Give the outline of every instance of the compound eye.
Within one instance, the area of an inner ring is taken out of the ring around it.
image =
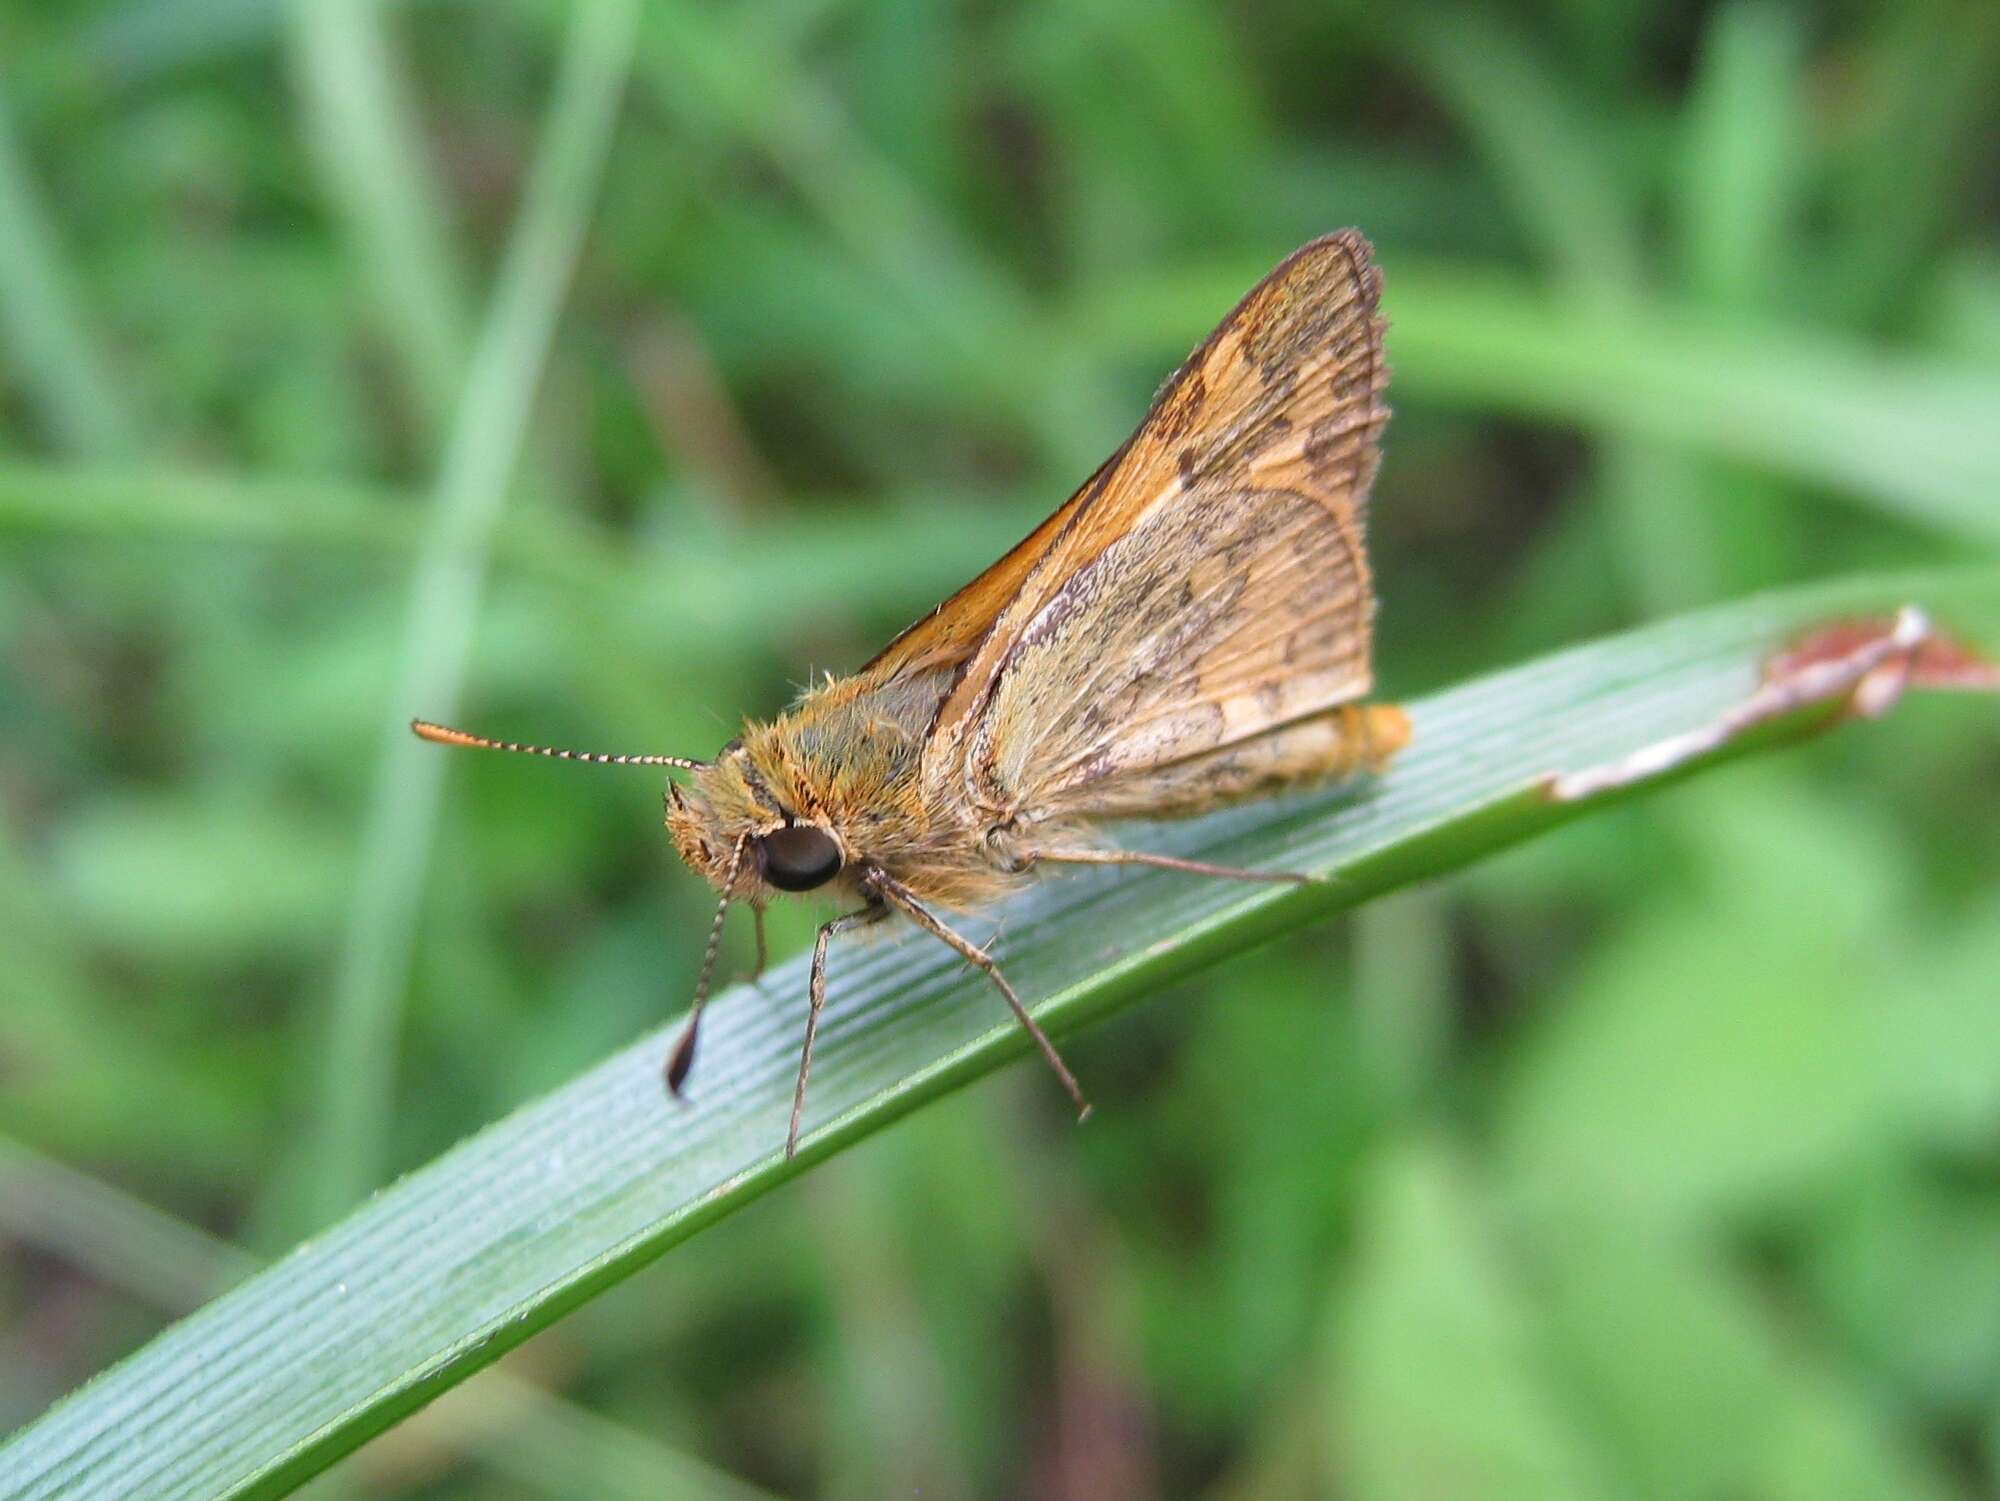
[[[827,831],[812,825],[796,825],[776,830],[759,838],[757,844],[763,876],[772,886],[786,892],[801,892],[819,887],[837,875],[843,863],[839,844]]]

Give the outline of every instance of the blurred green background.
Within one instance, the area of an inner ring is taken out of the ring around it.
[[[1372,235],[1387,273],[1396,413],[1375,509],[1384,690],[1403,697],[1589,634],[1781,582],[1994,553],[2000,538],[2000,8],[1984,1],[1818,5],[1564,0],[1504,7],[1107,0],[950,7],[900,0],[649,3],[636,38],[563,65],[568,4],[23,1],[0,10],[0,1134],[0,1434],[19,1425],[238,1272],[213,1235],[264,1256],[685,1004],[710,906],[671,859],[650,776],[414,755],[394,730],[409,695],[495,733],[594,748],[704,754],[820,669],[848,667],[1039,519],[1130,430],[1155,384],[1251,282],[1297,242],[1348,223]],[[638,1495],[609,1474],[635,1436],[779,1495],[840,1498],[1971,1497],[2000,1489],[2000,742],[1990,703],[1930,701],[1782,758],[1729,770],[1273,946],[1070,1043],[1099,1111],[1080,1133],[1032,1065],[924,1112],[672,1253],[674,1300],[641,1274],[509,1360],[602,1420],[533,1464],[476,1458],[482,1379],[335,1473],[344,1493],[447,1498]],[[693,1470],[654,1494],[741,1494]],[[773,923],[781,953],[810,934],[804,908]]]

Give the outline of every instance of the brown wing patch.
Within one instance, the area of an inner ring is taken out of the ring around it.
[[[1063,512],[1065,521],[996,617],[942,705],[925,761],[926,781],[961,775],[974,800],[993,812],[1068,802],[1088,812],[1085,789],[1243,740],[1357,697],[1369,688],[1372,594],[1363,541],[1364,510],[1386,416],[1378,276],[1365,240],[1352,230],[1304,246],[1254,289],[1168,383],[1133,439]]]

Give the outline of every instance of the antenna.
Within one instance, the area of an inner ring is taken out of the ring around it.
[[[419,738],[439,744],[466,748],[489,749],[604,765],[665,766],[693,770],[710,764],[696,759],[650,754],[612,754],[524,744],[485,737],[420,719],[412,719],[410,728]]]

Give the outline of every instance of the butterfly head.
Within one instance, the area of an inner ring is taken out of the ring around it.
[[[666,825],[684,861],[726,896],[762,902],[774,894],[811,891],[837,879],[847,864],[847,852],[835,831],[785,806],[740,743],[732,743],[713,761],[696,769],[686,784],[669,785],[666,797]]]

